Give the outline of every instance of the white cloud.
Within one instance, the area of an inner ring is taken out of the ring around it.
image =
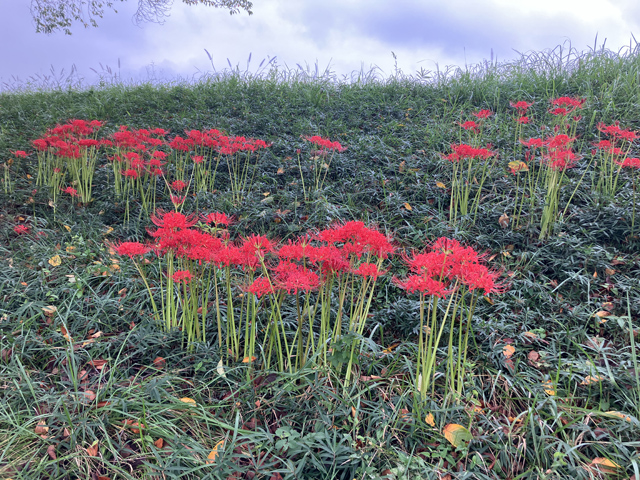
[[[640,8],[635,0],[505,0],[426,2],[419,0],[307,0],[299,2],[288,0],[255,0],[254,16],[243,14],[231,16],[225,11],[203,6],[187,6],[176,0],[170,16],[163,25],[149,24],[137,27],[130,21],[135,9],[135,0],[130,0],[119,6],[119,14],[107,13],[97,29],[77,27],[71,37],[60,34],[49,36],[35,34],[27,5],[11,2],[0,21],[0,41],[12,47],[5,49],[0,67],[0,78],[7,80],[13,75],[47,74],[50,65],[68,70],[73,63],[90,77],[89,67],[100,69],[99,63],[115,68],[120,58],[124,75],[145,75],[151,70],[164,77],[178,74],[187,78],[212,70],[204,49],[213,55],[213,65],[218,69],[227,67],[227,59],[244,71],[250,53],[253,59],[249,68],[255,72],[261,60],[277,56],[277,64],[295,68],[297,64],[317,66],[322,70],[330,65],[335,72],[343,74],[377,65],[387,74],[393,72],[394,62],[391,52],[395,52],[399,67],[408,74],[422,68],[433,71],[436,66],[473,64],[489,58],[492,52],[501,60],[515,58],[515,50],[523,52],[553,48],[569,39],[579,51],[592,46],[597,34],[599,45],[607,38],[607,47],[616,50],[629,43],[631,32],[639,30]]]

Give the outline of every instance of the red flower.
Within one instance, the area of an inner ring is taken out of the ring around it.
[[[204,161],[204,156],[192,156],[192,161],[196,164],[202,164]]]
[[[273,294],[275,291],[275,287],[271,283],[268,278],[262,277],[257,277],[252,284],[246,287],[246,292],[247,291],[253,294],[258,298],[260,298],[264,295],[269,294]]]
[[[231,219],[224,213],[214,212],[204,216],[204,221],[209,224],[213,224],[217,227],[221,225],[223,226],[227,226],[231,223]]]
[[[185,229],[194,226],[197,222],[197,218],[194,216],[187,216],[181,213],[172,211],[166,212],[159,210],[153,215],[151,215],[151,220],[155,225],[164,229],[175,231],[177,229]]]
[[[372,278],[374,281],[380,276],[387,272],[385,272],[380,270],[376,264],[372,263],[361,263],[358,268],[351,271],[355,275]]]
[[[70,186],[63,189],[61,187],[62,192],[68,194],[72,197],[76,197],[79,196],[78,191]]]
[[[184,196],[175,195],[171,194],[170,196],[170,200],[175,207],[182,205],[185,201],[186,199],[186,195]]]
[[[493,112],[490,110],[484,109],[477,112],[473,113],[472,113],[476,118],[481,119],[485,119],[493,115]]]
[[[640,158],[625,158],[622,162],[616,162],[618,161],[614,162],[622,167],[640,169]]]
[[[520,124],[526,124],[530,123],[530,121],[529,117],[525,116],[521,116],[515,121]]]
[[[172,278],[174,282],[179,283],[184,282],[185,284],[189,282],[193,277],[192,273],[188,270],[176,270],[172,276]]]
[[[467,121],[459,125],[464,129],[467,130],[472,130],[477,133],[478,131],[479,133],[479,125],[474,121]]]
[[[528,108],[533,105],[533,103],[529,103],[525,101],[511,102],[510,100],[510,103],[511,107],[516,108],[518,111],[519,115],[523,116],[525,115]]]
[[[290,294],[296,294],[300,291],[307,292],[318,288],[320,282],[317,274],[310,270],[302,266],[289,262],[283,262],[276,267],[276,285],[285,290]]]
[[[556,108],[550,109],[550,113],[557,116],[564,116],[569,114],[573,112],[578,109],[581,109],[586,101],[586,99],[580,99],[569,97],[560,97],[551,101],[551,105]]]
[[[139,242],[124,242],[113,246],[116,251],[118,255],[122,256],[126,255],[132,258],[135,256],[140,256],[144,255],[149,251],[149,247]]]
[[[444,157],[444,158],[452,162],[458,162],[463,159],[474,159],[472,158],[488,159],[489,157],[497,155],[497,152],[491,151],[486,148],[476,148],[469,145],[463,144],[456,145],[454,144],[450,146],[454,152]]]
[[[171,188],[178,192],[180,192],[186,188],[188,186],[187,185],[184,181],[180,180],[175,180],[175,181],[171,183]]]
[[[347,149],[338,142],[336,141],[333,142],[328,139],[325,139],[319,136],[312,136],[310,137],[302,137],[306,140],[326,150],[337,150],[339,153]]]
[[[19,151],[14,151],[13,154],[17,157],[21,158],[25,158],[29,155],[24,151],[18,150]]]
[[[520,142],[525,146],[531,148],[531,147],[538,148],[542,148],[543,146],[543,140],[540,138],[532,138],[525,142],[525,141],[521,139]]]
[[[22,225],[16,225],[13,227],[13,231],[18,235],[27,234],[30,232],[30,228],[28,226],[24,225],[20,224]]]

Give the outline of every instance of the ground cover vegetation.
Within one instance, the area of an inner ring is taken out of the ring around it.
[[[640,291],[638,202],[640,90],[640,59],[637,48],[615,53],[603,49],[582,54],[560,48],[508,62],[425,76],[366,77],[343,83],[328,75],[311,78],[275,70],[257,76],[234,71],[185,85],[123,85],[7,93],[0,95],[0,239],[0,470],[3,478],[269,478],[389,478],[640,478],[640,389],[637,348]]]

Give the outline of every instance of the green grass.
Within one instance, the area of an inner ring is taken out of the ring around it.
[[[621,478],[640,477],[640,395],[636,346],[640,307],[640,238],[631,232],[632,182],[625,172],[618,197],[606,198],[592,191],[589,149],[598,138],[597,122],[640,130],[640,58],[637,46],[616,53],[603,49],[580,53],[565,44],[551,51],[527,53],[514,62],[482,64],[468,69],[377,78],[374,73],[362,73],[358,82],[340,82],[329,72],[318,76],[274,70],[255,75],[234,71],[190,84],[156,85],[145,84],[16,91],[0,94],[0,163],[5,163],[15,150],[32,150],[30,142],[56,124],[72,118],[101,119],[111,133],[124,124],[137,128],[160,127],[182,135],[184,130],[216,128],[273,142],[261,160],[253,188],[239,204],[225,190],[197,197],[199,211],[222,211],[237,218],[232,234],[260,233],[284,240],[339,220],[363,220],[393,234],[400,249],[419,249],[435,238],[446,235],[486,252],[510,284],[507,293],[478,303],[473,321],[464,398],[456,404],[437,394],[423,403],[413,389],[419,304],[384,276],[374,299],[356,381],[347,384],[335,370],[307,367],[293,374],[249,370],[246,364],[226,365],[224,377],[216,367],[223,356],[214,340],[185,351],[180,332],[162,332],[151,320],[147,291],[125,257],[115,266],[105,241],[145,239],[149,218],[123,223],[123,205],[116,205],[107,167],[97,170],[92,202],[82,207],[61,199],[54,215],[45,188],[34,192],[34,161],[14,165],[15,190],[0,201],[0,477],[13,479],[70,478],[336,478],[349,479],[416,478],[547,479],[615,477],[594,467],[593,459],[605,458],[621,466],[613,470]],[[547,135],[540,127],[550,122],[548,100],[562,96],[587,98],[578,127],[577,150],[584,156],[570,172],[560,200],[564,206],[583,172],[586,178],[547,240],[538,239],[539,223],[526,220],[521,228],[501,228],[499,216],[513,211],[514,181],[505,164],[516,158],[511,101],[534,101],[524,138]],[[461,140],[459,124],[484,107],[493,111],[481,138],[499,152],[498,166],[485,183],[477,218],[449,222],[449,193],[435,182],[450,184],[450,166],[440,157]],[[311,134],[338,140],[349,149],[334,158],[323,189],[313,201],[305,202],[295,153]],[[469,428],[474,440],[456,449],[444,438],[443,428],[452,422]],[[30,226],[32,234],[18,236],[12,229],[17,223]],[[207,464],[207,455],[219,444],[216,462]],[[596,313],[605,309],[613,313],[602,323]],[[502,352],[507,344],[516,348],[510,360]],[[184,212],[195,211],[196,199],[189,198]],[[62,258],[59,267],[48,262],[55,254]],[[401,262],[396,258],[393,271],[400,276]],[[51,304],[58,309],[51,315],[42,310]],[[434,426],[424,421],[427,413],[433,414]],[[630,155],[638,156],[637,141]],[[398,343],[389,355],[383,350]],[[98,370],[95,360],[107,361]],[[603,377],[589,384],[587,377]]]

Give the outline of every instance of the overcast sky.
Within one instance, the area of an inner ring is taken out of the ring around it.
[[[154,24],[134,25],[132,19],[138,0],[130,0],[118,6],[118,14],[109,11],[94,29],[76,25],[70,37],[61,32],[52,35],[36,34],[29,8],[30,0],[0,0],[2,11],[0,18],[0,41],[3,45],[0,66],[0,83],[50,76],[52,66],[58,77],[69,72],[73,64],[88,82],[95,81],[96,75],[92,70],[119,70],[123,79],[145,79],[149,77],[195,79],[203,73],[228,67],[227,59],[244,70],[251,53],[250,70],[256,71],[261,60],[276,57],[278,65],[293,68],[318,65],[321,70],[328,68],[340,75],[377,66],[383,76],[393,72],[395,52],[398,66],[406,73],[415,73],[418,69],[435,70],[437,66],[474,64],[492,56],[503,61],[517,58],[517,52],[539,51],[553,48],[568,41],[580,51],[592,47],[597,35],[599,47],[606,38],[606,47],[615,51],[630,44],[633,35],[640,39],[640,3],[635,0],[445,0],[254,0],[254,14],[229,15],[226,11],[203,6],[188,6],[176,0],[170,16],[163,25]],[[205,49],[213,56],[213,63],[208,59]]]

